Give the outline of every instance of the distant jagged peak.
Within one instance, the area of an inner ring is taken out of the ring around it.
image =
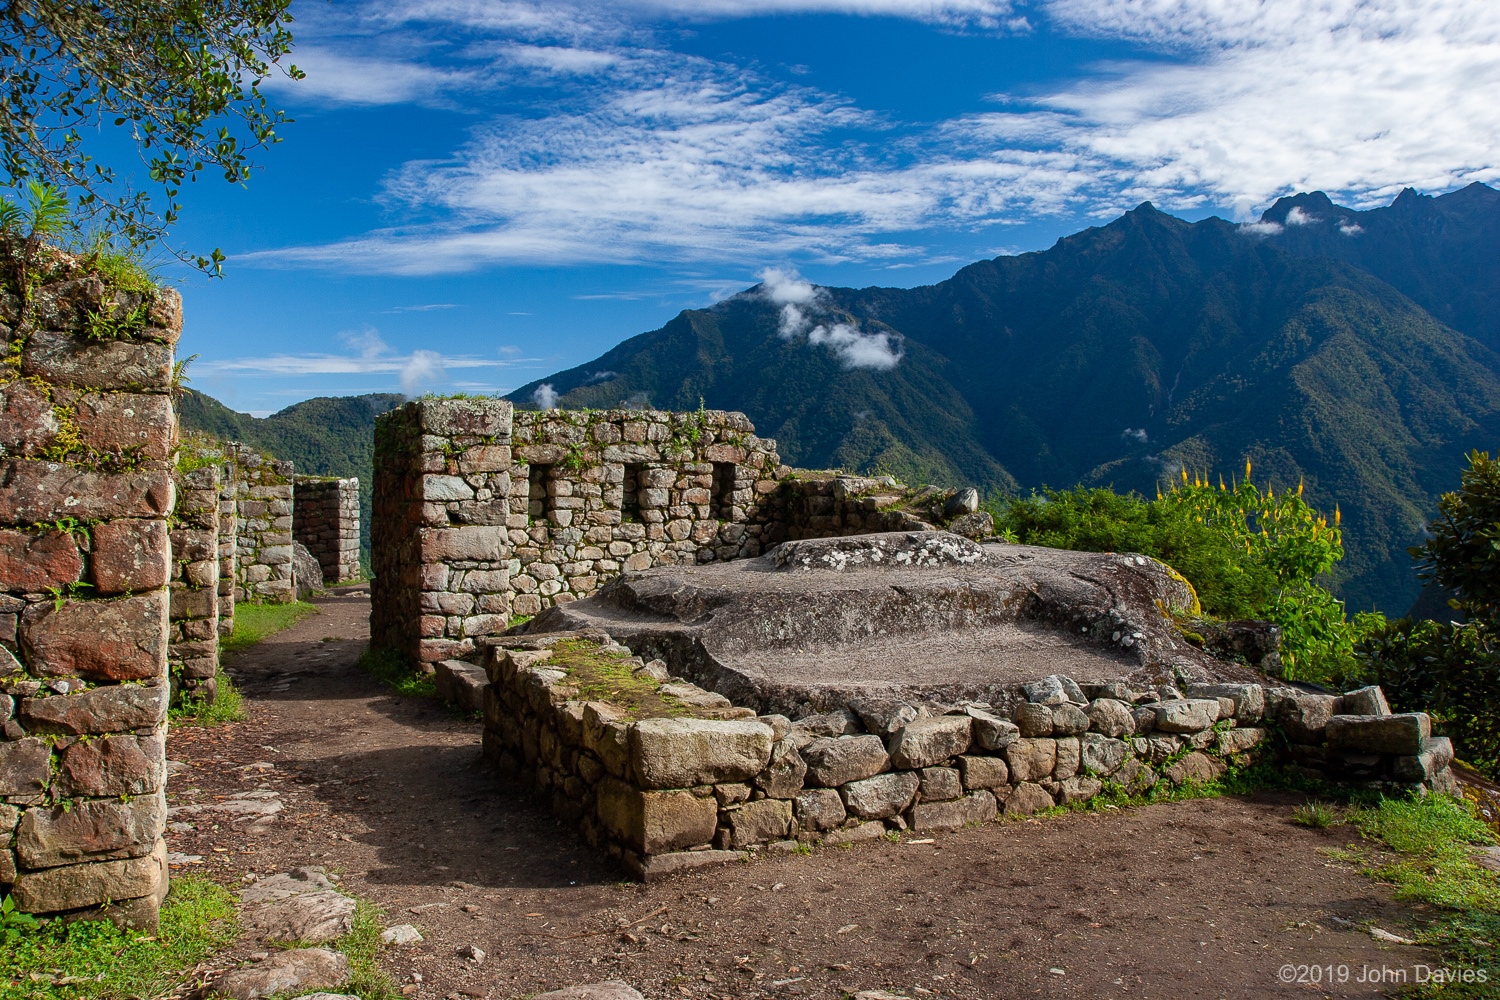
[[[1286,226],[1306,225],[1324,222],[1334,222],[1353,214],[1352,210],[1336,205],[1322,190],[1281,197],[1261,215],[1260,222]]]

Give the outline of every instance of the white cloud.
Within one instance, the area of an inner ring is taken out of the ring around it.
[[[1285,225],[1290,226],[1302,226],[1316,223],[1322,220],[1318,217],[1311,215],[1305,211],[1299,206],[1295,206],[1290,209],[1285,218]]]
[[[1122,438],[1129,442],[1133,442],[1137,444],[1146,444],[1149,439],[1149,434],[1144,428],[1126,428],[1122,433]]]
[[[696,20],[728,19],[779,14],[812,14],[835,13],[865,16],[882,16],[951,24],[974,24],[987,27],[1009,26],[1015,28],[1025,25],[1024,18],[1015,17],[1013,6],[1008,0],[624,0],[622,5],[666,12]]]
[[[900,363],[904,353],[898,339],[891,334],[860,331],[855,322],[825,320],[814,325],[814,317],[830,309],[827,291],[802,278],[794,270],[770,267],[758,272],[762,283],[750,292],[781,306],[777,335],[789,341],[805,333],[809,346],[827,346],[847,368],[891,369]]]
[[[1340,233],[1346,236],[1356,236],[1362,234],[1364,231],[1363,227],[1357,223],[1344,222],[1339,225],[1339,229]]]
[[[835,323],[830,326],[818,325],[808,332],[808,344],[815,346],[828,346],[846,367],[851,369],[866,368],[885,370],[896,367],[904,355],[897,341],[890,334],[865,332],[852,325],[844,323]]]
[[[556,409],[559,396],[551,383],[543,383],[536,388],[532,394],[532,401],[540,408],[545,410]]]
[[[818,296],[821,290],[792,270],[773,267],[767,267],[757,274],[762,283],[763,293],[772,303],[780,305],[785,304],[807,305],[812,303]]]
[[[446,379],[446,367],[442,355],[435,351],[419,349],[413,352],[402,365],[400,371],[400,380],[403,393],[408,396],[415,396],[435,388]]]
[[[339,52],[318,46],[300,45],[295,52],[294,63],[307,74],[304,79],[294,80],[273,75],[266,80],[270,88],[286,90],[300,98],[335,104],[356,105],[382,105],[406,103],[425,103],[448,91],[471,88],[477,84],[477,75],[467,70],[441,68],[399,59]]]
[[[1500,5],[1457,0],[1048,0],[1048,13],[1061,27],[1095,37],[1131,39],[1162,50],[1175,59],[1108,66],[1104,75],[1043,97],[1040,103],[1056,117],[1035,120],[1049,140],[1091,162],[1098,179],[1119,188],[1121,203],[1150,196],[1170,205],[1230,204],[1243,218],[1285,192],[1320,189],[1343,195],[1362,207],[1387,201],[1407,185],[1435,191],[1500,177],[1500,104],[1491,97],[1500,87]]]
[[[1255,222],[1242,223],[1238,229],[1243,233],[1254,236],[1271,236],[1279,234],[1283,231],[1284,227],[1280,224],[1273,221],[1259,221]]]
[[[306,376],[372,374],[397,375],[406,395],[414,395],[440,383],[448,369],[476,369],[509,367],[529,359],[500,360],[458,355],[443,355],[430,350],[416,350],[408,355],[394,355],[376,328],[366,328],[341,332],[337,337],[351,353],[345,354],[316,353],[297,355],[279,355],[205,361],[195,366],[195,371],[207,375],[230,373],[240,376]]]

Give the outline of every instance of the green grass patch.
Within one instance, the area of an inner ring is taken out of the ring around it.
[[[232,634],[220,643],[220,653],[230,653],[248,648],[290,627],[309,615],[317,613],[315,606],[305,601],[285,604],[261,603],[237,603],[234,608],[234,624]]]
[[[244,721],[248,716],[241,694],[228,675],[221,671],[217,676],[217,690],[215,698],[211,701],[204,698],[184,697],[181,702],[170,710],[169,716],[173,724],[206,727]]]
[[[358,661],[358,665],[392,690],[396,694],[408,697],[438,698],[433,675],[416,670],[407,660],[393,650],[367,648]]]
[[[553,656],[539,665],[565,671],[577,686],[579,700],[606,702],[623,710],[629,720],[652,718],[692,716],[693,708],[674,697],[660,693],[660,683],[647,675],[633,673],[635,666],[627,655],[605,653],[593,642],[569,640],[559,642],[551,648]]]
[[[1453,983],[1419,985],[1413,995],[1464,999],[1494,996],[1500,969],[1500,875],[1475,863],[1474,848],[1496,843],[1490,831],[1474,814],[1471,805],[1434,793],[1424,797],[1386,798],[1351,808],[1348,819],[1366,839],[1382,843],[1397,856],[1374,857],[1356,846],[1344,855],[1363,864],[1366,875],[1395,884],[1397,899],[1437,911],[1427,925],[1416,930],[1418,942],[1438,949],[1447,970],[1486,970],[1487,983]]]
[[[380,937],[383,930],[383,914],[376,906],[364,900],[357,900],[351,932],[333,945],[349,959],[349,978],[338,992],[356,995],[361,1000],[400,1000],[400,991],[387,973],[381,968],[379,959],[383,946]]]
[[[117,929],[110,921],[48,921],[30,929],[13,922],[0,923],[0,1000],[90,1000],[94,998],[159,998],[183,985],[183,976],[212,952],[229,946],[238,935],[233,894],[203,877],[173,876],[170,893],[162,909],[160,928],[155,936]]]

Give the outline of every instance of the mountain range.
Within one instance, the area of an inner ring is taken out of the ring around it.
[[[1333,582],[1352,607],[1405,611],[1420,589],[1405,549],[1419,540],[1440,491],[1454,487],[1467,448],[1495,449],[1500,419],[1500,191],[1476,184],[1435,199],[1407,189],[1388,206],[1362,211],[1338,206],[1320,192],[1283,198],[1249,226],[1212,218],[1189,223],[1144,204],[1111,223],[1062,238],[1048,250],[977,262],[938,284],[913,288],[816,288],[781,274],[709,308],[685,310],[660,329],[631,338],[593,361],[523,386],[508,397],[519,405],[709,407],[744,410],[792,465],[890,472],[915,482],[969,483],[1004,492],[1083,483],[1149,492],[1184,469],[1227,477],[1252,461],[1255,479],[1284,489],[1303,483],[1314,504],[1343,511],[1348,553]]]

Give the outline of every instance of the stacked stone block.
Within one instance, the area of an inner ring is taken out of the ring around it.
[[[1449,768],[1455,757],[1450,739],[1432,736],[1430,717],[1425,713],[1392,714],[1380,687],[1371,686],[1341,695],[1296,693],[1288,689],[1270,689],[1268,711],[1275,711],[1288,740],[1288,752],[1294,766],[1308,777],[1353,783],[1380,791],[1423,786],[1457,795],[1457,782]]]
[[[235,600],[240,601],[262,601],[270,603],[292,603],[297,598],[293,566],[293,533],[294,463],[269,458],[241,444],[230,443],[230,457],[234,466],[235,496],[237,513],[235,566],[236,578]]]
[[[120,291],[66,256],[43,250],[42,281],[28,304],[0,289],[0,331],[8,359],[0,371],[0,863],[0,895],[8,894],[23,912],[104,915],[141,927],[152,927],[166,886],[164,786],[171,560],[168,519],[175,503],[171,466],[178,431],[172,402],[174,346],[181,330],[181,298],[170,288],[143,293]]]
[[[511,546],[507,531],[512,499],[512,407],[503,400],[427,399],[410,402],[377,418],[375,436],[375,475],[372,520],[371,642],[429,670],[434,662],[470,654],[477,638],[499,634],[509,627],[511,608]]]
[[[212,465],[177,474],[177,505],[171,533],[172,573],[169,584],[171,633],[169,661],[176,694],[213,701],[217,693],[220,566],[220,467]]]
[[[808,841],[836,844],[882,836],[893,829],[932,832],[1086,801],[1111,788],[1138,795],[1160,782],[1180,785],[1209,782],[1268,749],[1268,728],[1288,728],[1323,704],[1323,695],[1253,684],[1198,685],[1185,694],[1170,687],[1136,691],[1123,680],[1084,685],[1057,674],[1022,686],[1009,697],[1009,712],[979,702],[952,706],[870,702],[792,721],[780,715],[760,715],[674,676],[664,660],[645,662],[601,631],[506,636],[485,641],[484,752],[486,759],[549,800],[558,816],[579,825],[587,840],[645,879],[767,847],[787,849]],[[1408,717],[1371,714],[1325,718],[1328,752],[1377,772],[1386,787],[1451,790],[1451,750]],[[584,699],[568,664],[582,645],[617,660],[671,705],[665,717],[640,718],[620,705]],[[1342,696],[1355,708],[1377,688]],[[455,677],[473,669],[445,663]],[[1378,768],[1364,758],[1373,752],[1384,756]],[[568,657],[553,656],[567,642]]]
[[[360,531],[359,482],[357,478],[334,478],[298,476],[294,482],[293,537],[302,544],[319,564],[325,586],[360,577]]]
[[[817,476],[798,473],[781,481],[779,490],[767,497],[765,518],[785,526],[785,538],[791,540],[894,531],[930,530],[936,526],[895,507],[909,499],[907,490],[890,477]],[[933,494],[941,495],[942,491],[934,489]]]

